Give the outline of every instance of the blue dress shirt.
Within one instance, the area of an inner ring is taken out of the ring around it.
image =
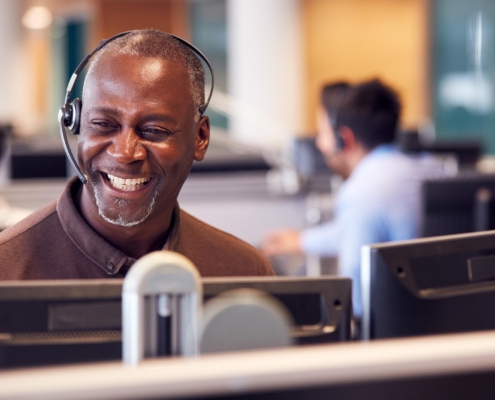
[[[375,148],[362,159],[336,194],[334,220],[316,227],[304,230],[301,236],[301,246],[305,253],[323,256],[338,256],[339,275],[353,278],[353,296],[354,314],[360,316],[362,312],[360,274],[361,247],[368,244],[417,238],[421,227],[421,212],[420,203],[421,181],[429,177],[443,175],[443,169],[440,162],[429,156],[411,156],[403,154],[392,145],[382,145]]]

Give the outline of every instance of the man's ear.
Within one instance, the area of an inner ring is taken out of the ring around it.
[[[194,147],[195,145],[194,154],[194,161],[202,161],[204,158],[209,144],[210,136],[210,124],[208,116],[203,116],[197,124],[196,129]]]
[[[356,137],[352,129],[346,126],[339,127],[339,131],[343,141],[345,150],[351,150],[355,148],[357,144]]]

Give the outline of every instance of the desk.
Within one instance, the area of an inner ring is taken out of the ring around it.
[[[0,399],[143,399],[216,398],[222,395],[226,398],[289,399],[349,398],[356,399],[435,399],[439,398],[458,399],[486,399],[495,397],[495,331],[419,338],[296,348],[216,355],[187,359],[152,360],[144,362],[134,370],[119,363],[107,363],[78,366],[12,371],[0,373]]]

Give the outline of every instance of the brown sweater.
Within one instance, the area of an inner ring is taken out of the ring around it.
[[[0,233],[0,280],[77,279],[100,278],[122,278],[135,261],[106,241],[87,224],[75,207],[72,196],[80,184],[78,180],[72,180],[57,201],[51,203],[14,226]],[[273,271],[267,260],[255,249],[246,243],[230,235],[200,221],[177,207],[174,212],[172,228],[164,248],[184,255],[192,261],[202,276],[248,276],[273,275]]]

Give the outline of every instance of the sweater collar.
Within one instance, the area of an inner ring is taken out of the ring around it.
[[[124,266],[130,267],[136,260],[118,249],[108,242],[94,230],[84,219],[75,205],[74,198],[82,183],[77,178],[73,178],[67,185],[57,202],[57,212],[63,228],[66,233],[79,250],[89,259],[109,275],[116,275],[121,269]],[[180,210],[177,203],[172,214],[172,228],[163,248],[165,250],[173,250],[176,248],[180,229]]]

